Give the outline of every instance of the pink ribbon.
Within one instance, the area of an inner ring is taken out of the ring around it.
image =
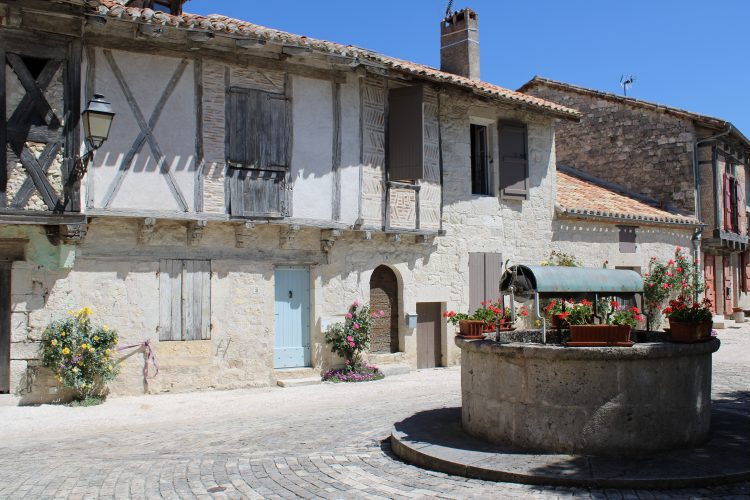
[[[157,362],[155,353],[150,340],[146,340],[144,343],[134,344],[117,348],[117,352],[135,348],[143,349],[145,353],[146,357],[144,364],[143,372],[144,382],[147,382],[149,375],[149,360],[154,367],[155,372],[152,378],[157,376],[159,372],[158,364]]]

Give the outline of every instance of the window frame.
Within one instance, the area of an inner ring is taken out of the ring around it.
[[[479,197],[497,196],[498,192],[497,180],[497,176],[495,172],[495,161],[497,145],[495,126],[496,120],[471,116],[469,122],[469,156],[470,178],[471,183],[470,188],[472,196]],[[474,127],[484,127],[486,132],[485,143],[485,149],[486,189],[487,193],[480,193],[475,191],[474,186],[474,149],[473,145],[474,141],[473,133]]]

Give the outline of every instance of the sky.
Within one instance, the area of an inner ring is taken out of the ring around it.
[[[469,6],[479,15],[481,79],[514,90],[536,75],[595,89],[622,94],[620,80],[623,75],[636,77],[629,96],[717,117],[731,122],[749,137],[750,130],[750,0],[459,0],[454,2],[454,10]],[[388,55],[439,68],[439,23],[445,13],[448,0],[382,0],[378,1],[336,0],[317,1],[191,0],[184,6],[187,12],[202,14],[215,13],[294,33],[369,49]]]

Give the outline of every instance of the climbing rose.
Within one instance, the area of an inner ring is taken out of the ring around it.
[[[347,319],[352,319],[353,315],[351,313],[347,313],[346,316]]]
[[[351,348],[355,347],[356,344],[352,341],[349,342],[350,347],[353,347]]]
[[[360,327],[359,323],[354,323],[353,326],[355,330],[358,330]]]
[[[352,342],[353,341],[353,337],[351,336],[347,336],[346,339],[348,342]]]
[[[385,316],[385,312],[382,310],[381,309],[378,313],[380,317],[384,317]]]

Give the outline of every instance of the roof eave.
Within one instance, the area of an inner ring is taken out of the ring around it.
[[[556,213],[560,216],[572,219],[597,221],[615,224],[634,224],[648,226],[657,226],[676,227],[688,229],[703,228],[708,226],[695,220],[690,220],[680,221],[675,219],[669,220],[665,220],[657,217],[647,216],[641,216],[630,214],[604,213],[593,210],[578,208],[565,208],[556,203],[555,208]]]

